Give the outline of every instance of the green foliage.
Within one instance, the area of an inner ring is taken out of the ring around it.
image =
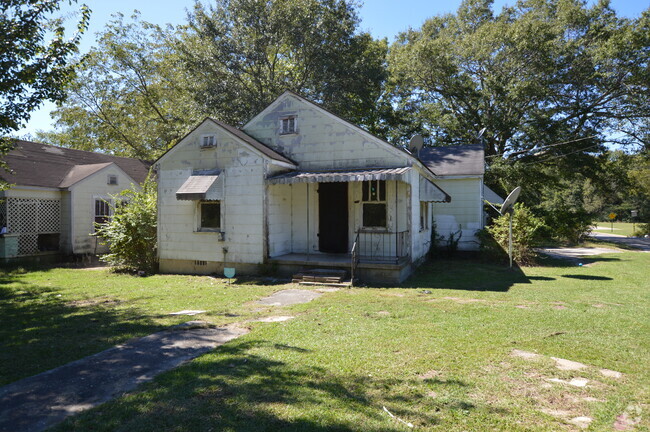
[[[61,0],[33,0],[29,1],[13,0],[5,0],[0,5],[0,45],[2,49],[0,60],[2,71],[0,75],[0,97],[2,101],[0,112],[0,136],[12,130],[18,130],[25,120],[29,119],[29,113],[38,107],[44,100],[57,101],[63,100],[65,96],[63,87],[75,71],[70,63],[70,57],[77,52],[77,45],[88,24],[90,11],[86,5],[81,5],[81,17],[77,27],[77,31],[72,38],[66,38],[64,22],[61,18],[55,19],[50,16],[59,10]],[[46,36],[51,38],[50,42],[45,41]]]
[[[77,53],[81,35],[87,28],[90,12],[86,5],[81,5],[81,17],[77,25],[77,30],[72,38],[66,38],[64,20],[60,18],[52,18],[51,15],[60,9],[61,0],[3,0],[0,4],[0,100],[0,156],[6,154],[13,146],[13,140],[5,137],[13,131],[17,131],[30,118],[30,113],[45,101],[62,101],[65,97],[64,87],[74,73],[74,66],[70,61],[71,56]],[[7,186],[4,181],[0,180],[0,191]],[[45,42],[45,36],[51,37],[51,41]],[[0,160],[0,170],[5,164]]]
[[[578,0],[522,0],[496,14],[491,0],[464,0],[456,13],[429,18],[420,29],[403,32],[391,47],[388,59],[391,91],[403,110],[408,111],[414,123],[426,124],[427,132],[436,143],[451,144],[474,142],[478,131],[487,128],[483,138],[488,155],[507,155],[516,159],[537,153],[538,157],[597,149],[601,141],[625,134],[624,142],[645,143],[646,137],[642,132],[650,115],[650,107],[637,98],[648,91],[648,25],[650,10],[636,20],[620,19],[606,1],[590,5]],[[561,146],[540,150],[546,144],[581,139]]]
[[[521,203],[517,203],[514,207],[512,230],[513,234],[513,260],[521,265],[526,265],[531,264],[534,254],[532,248],[540,239],[540,235],[545,226],[544,221],[540,218],[534,215],[531,210]],[[486,230],[493,240],[507,253],[508,249],[509,235],[509,215],[504,215],[495,219],[492,225],[487,227]],[[490,242],[490,238],[483,233],[479,236],[483,241],[483,248],[494,249]]]
[[[68,88],[68,100],[53,113],[56,123],[56,131],[39,134],[39,139],[52,144],[92,151],[110,152],[117,155],[147,159],[155,159],[184,136],[205,114],[201,113],[193,102],[190,88],[192,79],[178,66],[180,61],[169,40],[174,34],[172,30],[163,31],[160,27],[141,21],[137,12],[127,22],[121,14],[116,15],[98,36],[97,44],[80,63],[78,76]]]
[[[135,271],[141,270],[151,273],[156,272],[158,268],[157,247],[157,194],[156,183],[149,177],[139,190],[125,190],[116,197],[113,216],[106,224],[98,226],[96,234],[110,247],[110,253],[103,255],[101,259],[120,270]],[[119,204],[120,200],[124,204]]]
[[[348,0],[216,0],[213,5],[207,7],[198,2],[190,16],[190,30],[180,36],[180,47],[188,72],[195,80],[196,87],[193,94],[205,111],[235,125],[242,124],[260,111],[285,90],[293,90],[315,101],[352,122],[370,127],[379,121],[376,117],[376,102],[381,93],[386,74],[384,62],[387,49],[387,41],[375,41],[368,33],[357,33],[359,22],[355,2]]]

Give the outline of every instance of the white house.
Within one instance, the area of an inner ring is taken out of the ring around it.
[[[224,267],[234,267],[239,274],[256,273],[264,266],[274,266],[284,273],[296,272],[306,268],[340,268],[353,270],[356,276],[368,281],[395,282],[404,280],[427,253],[430,244],[432,214],[455,214],[448,206],[455,199],[440,188],[435,171],[417,157],[378,138],[294,93],[287,91],[240,129],[207,118],[155,163],[158,180],[158,229],[160,268],[163,272],[186,273],[221,273]],[[475,195],[476,212],[468,219],[482,228],[482,191],[465,182],[457,189]]]
[[[0,260],[30,257],[41,257],[45,255],[95,254],[107,252],[105,247],[100,245],[94,234],[94,222],[101,222],[110,216],[112,196],[144,181],[148,173],[150,163],[139,160],[53,146],[27,141],[17,141],[16,146],[3,158],[10,171],[0,170],[0,177],[12,186],[0,194]]]

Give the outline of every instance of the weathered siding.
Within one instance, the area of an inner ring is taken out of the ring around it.
[[[95,211],[95,199],[99,198],[109,200],[123,190],[131,188],[133,184],[133,180],[115,165],[110,165],[70,187],[70,198],[72,202],[71,213],[71,236],[70,241],[73,254],[93,254],[106,253],[109,249],[100,243],[99,239],[93,236]],[[108,185],[108,175],[117,175],[117,185]]]
[[[459,245],[460,250],[478,250],[478,240],[475,235],[476,231],[483,227],[482,192],[482,180],[478,178],[446,178],[437,180],[436,183],[452,197],[452,201],[448,203],[433,203],[433,215],[436,225],[436,234],[444,236],[446,240],[450,234],[462,229],[462,235]]]
[[[300,170],[318,170],[369,167],[398,167],[408,165],[407,157],[398,150],[389,148],[378,139],[363,133],[356,128],[328,114],[294,96],[288,95],[261,116],[255,119],[243,128],[246,133],[300,164]],[[297,116],[297,134],[280,135],[280,119],[287,116]]]
[[[173,153],[160,162],[158,183],[159,217],[158,221],[159,253],[163,271],[186,271],[186,267],[179,267],[182,260],[239,263],[262,263],[264,258],[264,221],[265,163],[262,157],[239,142],[211,122],[205,122],[174,148]],[[199,201],[184,201],[176,199],[176,192],[189,176],[197,169],[218,169],[222,171],[220,177],[224,193],[221,203],[221,228],[224,238],[221,242],[219,233],[197,232],[199,221]],[[217,148],[201,149],[199,141],[202,134],[216,134]]]
[[[72,230],[71,212],[72,208],[71,195],[70,191],[61,191],[61,224],[60,243],[61,253],[68,254],[72,253],[72,243],[71,228]]]

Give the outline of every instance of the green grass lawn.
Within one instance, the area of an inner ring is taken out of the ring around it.
[[[296,319],[279,323],[252,323],[250,333],[148,383],[133,393],[66,421],[56,430],[139,431],[285,431],[401,431],[411,429],[385,412],[384,408],[418,430],[445,431],[539,431],[580,430],[569,421],[583,415],[593,419],[588,430],[610,430],[618,417],[639,430],[650,430],[650,317],[650,282],[647,276],[650,254],[627,252],[596,257],[583,263],[550,261],[546,266],[515,270],[467,261],[439,261],[421,267],[417,274],[399,288],[357,288],[328,293],[310,303],[277,310],[259,310],[247,301],[285,287],[249,284],[226,287],[218,279],[174,276],[138,278],[99,271],[63,270],[7,275],[0,281],[2,308],[11,312],[12,318],[1,317],[3,335],[2,364],[32,361],[56,363],[84,353],[58,354],[55,361],[45,360],[46,353],[62,342],[71,350],[76,343],[85,344],[85,352],[191,318],[170,318],[166,313],[182,309],[207,309],[209,313],[201,318],[220,323],[242,320],[257,314],[293,314]],[[551,356],[585,363],[587,368],[577,371],[558,370]],[[29,373],[22,369],[2,373],[9,381]],[[515,349],[542,355],[529,360],[513,355]],[[565,383],[578,377],[589,380],[586,387],[575,387]],[[600,368],[622,372],[620,379],[602,376]],[[53,334],[70,341],[51,341]],[[96,299],[118,299],[111,304]]]
[[[608,233],[627,236],[632,236],[634,232],[634,227],[638,231],[640,227],[640,223],[632,224],[634,223],[620,222],[614,222],[613,224],[610,222],[594,222],[594,231],[602,233]]]

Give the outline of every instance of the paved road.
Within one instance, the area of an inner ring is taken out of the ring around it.
[[[594,232],[592,231],[589,235],[594,238],[598,240],[606,241],[614,243],[618,243],[624,245],[637,249],[648,252],[650,252],[650,238],[646,238],[628,237],[620,235],[614,234]]]
[[[91,408],[134,389],[141,383],[152,380],[158,374],[176,367],[226,342],[245,334],[247,330],[236,328],[191,328],[159,332],[107,350],[35,376],[23,379],[0,388],[0,432],[39,432],[60,422],[66,417]]]

